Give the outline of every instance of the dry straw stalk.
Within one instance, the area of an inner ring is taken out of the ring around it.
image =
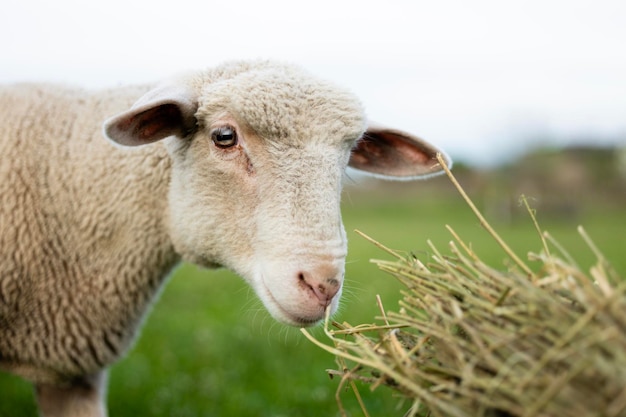
[[[325,331],[332,344],[321,343],[303,329],[303,333],[313,342],[336,356],[341,369],[328,373],[342,377],[337,396],[340,409],[345,416],[339,392],[349,383],[360,401],[355,381],[363,381],[373,389],[384,385],[401,394],[409,403],[407,416],[503,417],[576,416],[626,416],[626,281],[618,276],[582,228],[578,230],[598,260],[588,273],[582,271],[556,241],[540,229],[531,210],[529,212],[543,244],[541,253],[529,253],[529,259],[541,266],[534,270],[518,257],[482,216],[440,158],[448,175],[484,227],[504,250],[512,266],[505,270],[487,266],[451,228],[447,227],[453,238],[445,255],[429,241],[433,256],[426,260],[403,256],[368,238],[395,257],[395,261],[374,260],[380,269],[393,275],[405,285],[399,311],[385,311],[379,299],[380,313],[377,324],[352,326],[326,320]],[[369,415],[365,406],[361,402],[364,415]]]

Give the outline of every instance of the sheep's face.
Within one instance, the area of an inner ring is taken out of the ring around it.
[[[309,79],[288,80],[268,71],[246,74],[225,82],[207,85],[200,97],[197,117],[199,129],[191,139],[169,138],[167,142],[174,162],[170,200],[172,235],[178,251],[189,261],[206,265],[223,265],[239,273],[249,282],[272,315],[282,322],[300,326],[317,323],[328,306],[333,313],[337,306],[343,280],[346,243],[339,207],[342,179],[352,147],[364,130],[365,122],[360,103],[350,95],[321,83],[315,84]]]
[[[397,134],[383,135],[383,146],[378,146],[374,134],[354,147],[366,127],[362,106],[352,94],[291,67],[258,63],[241,64],[188,78],[184,82],[156,89],[146,95],[127,112],[108,120],[105,126],[108,137],[123,145],[137,145],[163,139],[173,160],[169,200],[169,227],[174,246],[184,259],[207,266],[225,266],[237,272],[249,282],[272,315],[280,321],[297,326],[312,325],[322,319],[327,308],[332,312],[336,310],[342,286],[347,245],[340,212],[341,179],[348,164],[383,175],[417,176],[432,172],[434,152],[425,154],[414,139]]]

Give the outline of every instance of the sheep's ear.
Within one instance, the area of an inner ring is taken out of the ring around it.
[[[451,160],[445,153],[426,142],[410,134],[398,130],[385,128],[380,126],[370,126],[364,134],[357,142],[355,147],[352,151],[349,163],[350,167],[376,177],[399,180],[410,180],[427,178],[444,172],[436,157],[438,153],[442,155],[448,166],[451,166]]]
[[[195,114],[197,110],[197,98],[189,91],[179,86],[164,86],[150,91],[137,101],[130,109],[107,120],[104,124],[105,135],[113,141],[121,145],[132,146],[144,145],[171,136],[186,137],[195,130],[196,126]]]

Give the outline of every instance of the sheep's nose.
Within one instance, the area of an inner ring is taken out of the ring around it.
[[[313,276],[313,274],[306,272],[300,272],[298,275],[299,284],[306,290],[310,292],[310,294],[315,296],[323,307],[327,307],[331,302],[334,296],[337,294],[341,287],[340,281],[339,281],[334,274],[331,278],[324,278],[320,279]]]

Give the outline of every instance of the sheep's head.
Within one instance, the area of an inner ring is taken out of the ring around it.
[[[123,145],[142,145],[163,139],[172,158],[172,174],[169,199],[170,233],[176,249],[186,260],[207,266],[225,266],[237,272],[249,282],[272,315],[280,321],[297,326],[311,325],[322,319],[326,308],[336,310],[342,286],[347,245],[340,212],[341,182],[347,165],[375,175],[404,178],[422,177],[439,172],[435,157],[437,150],[410,135],[381,128],[368,128],[361,104],[352,94],[290,66],[267,63],[239,63],[155,89],[143,97],[129,110],[107,121],[105,128],[108,137]]]

